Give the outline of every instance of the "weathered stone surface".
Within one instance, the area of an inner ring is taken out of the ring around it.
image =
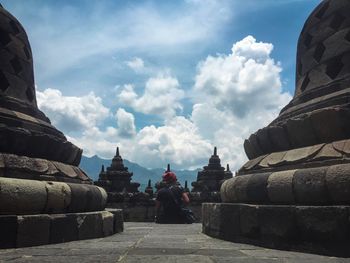
[[[114,234],[114,215],[111,213],[107,211],[103,211],[102,214],[102,226],[103,236],[108,236]]]
[[[330,201],[327,193],[326,178],[326,167],[320,167],[318,168],[300,169],[295,172],[293,180],[293,187],[295,195],[295,199],[297,203],[302,204],[324,204]]]
[[[105,196],[103,197],[101,193],[102,192],[97,186],[68,183],[71,191],[71,201],[68,207],[68,211],[73,212],[96,211],[104,209],[104,204],[106,203]]]
[[[283,159],[287,164],[292,164],[292,163],[305,161],[306,159],[310,158],[318,152],[323,146],[323,144],[319,144],[321,145],[316,145],[302,148],[294,149],[286,152],[286,153]]]
[[[333,159],[342,158],[343,156],[341,153],[335,150],[332,144],[325,144],[323,147],[317,154],[313,159],[314,160],[320,160]]]
[[[202,210],[203,220],[203,231],[206,233],[210,233],[210,235],[221,238],[227,240],[232,240],[239,235],[240,231],[240,225],[239,220],[240,216],[239,209],[240,211],[239,205],[233,204],[216,204],[204,203],[202,207],[203,211]],[[229,220],[230,224],[226,224]]]
[[[87,239],[94,238],[103,237],[103,227],[102,216],[100,213],[96,212],[88,212],[90,213],[78,214],[76,218],[78,225],[78,237],[80,240],[83,239]]]
[[[294,207],[290,206],[260,206],[258,210],[259,218],[259,222],[261,233],[262,238],[267,240],[269,242],[277,242],[282,240],[290,242],[294,240],[297,236],[296,220],[295,219]]]
[[[342,241],[348,239],[349,233],[349,228],[348,211],[346,207],[337,206],[329,207],[318,207],[307,206],[303,207],[296,207],[296,215],[298,228],[300,229],[300,233],[303,239],[307,241],[322,242],[329,242]]]
[[[250,202],[263,203],[267,201],[268,201],[267,188],[267,181],[270,174],[271,173],[261,173],[259,174],[254,174],[250,176],[247,187],[246,192],[247,196],[247,200]]]
[[[220,193],[222,202],[234,202],[238,201],[238,196],[237,198],[236,192],[233,188],[238,177],[234,177],[231,179],[225,180],[221,187]]]
[[[47,198],[47,194],[44,182],[32,180],[26,180],[7,178],[0,178],[0,214],[32,214],[41,213],[44,209],[46,205]]]
[[[340,141],[336,141],[332,143],[332,145],[334,148],[336,150],[341,153],[343,153],[343,150],[345,145],[347,141],[348,140],[342,140]]]
[[[250,144],[254,150],[255,156],[256,157],[264,154],[264,153],[261,148],[259,144],[257,135],[255,134],[251,134],[253,135],[250,135],[249,139],[248,139],[250,143]]]
[[[49,213],[57,213],[66,211],[67,207],[70,205],[71,199],[71,190],[69,186],[65,183],[55,182],[47,182],[45,185],[47,193],[47,200],[45,208],[45,211]]]
[[[53,162],[53,163],[59,171],[63,176],[67,176],[72,178],[76,178],[77,176],[76,172],[75,171],[72,166],[68,165],[58,162]]]
[[[0,216],[0,234],[1,232],[0,239],[0,248],[12,248],[16,246],[17,234],[17,216],[13,215],[7,215],[5,216]]]
[[[269,200],[274,203],[279,204],[293,204],[295,201],[293,190],[293,177],[296,171],[297,170],[288,170],[286,171],[282,171],[273,173],[269,176],[267,186],[267,191]]]
[[[283,127],[275,126],[269,126],[268,133],[269,131],[269,136],[272,143],[273,150],[276,151],[284,151],[290,149],[290,145],[287,134]]]
[[[255,168],[255,166],[259,164],[263,159],[267,157],[267,155],[262,155],[254,159],[250,160],[245,164],[244,165],[242,169],[243,170],[249,170]]]
[[[244,147],[245,152],[249,160],[254,159],[256,156],[256,154],[253,147],[250,143],[249,140],[245,140],[243,145]]]
[[[119,209],[116,209],[112,211],[111,209],[107,210],[112,213],[113,213],[114,217],[114,233],[116,233],[123,232],[124,228],[124,224],[123,211]]]
[[[75,214],[59,214],[55,215],[51,215],[50,218],[51,219],[50,224],[50,243],[58,243],[71,241],[76,240],[78,240],[78,225]]]
[[[341,122],[339,118],[338,109],[328,108],[329,109],[320,110],[312,112],[310,116],[313,128],[317,137],[319,142],[330,142],[338,140],[344,138],[344,131],[342,128]]]
[[[338,165],[335,165],[331,166],[327,169],[326,176],[326,183],[329,195],[331,199],[334,203],[349,203],[350,201],[350,164],[342,164]]]
[[[50,223],[50,219],[49,215],[45,215],[18,216],[17,242],[16,246],[19,247],[33,246],[47,244],[49,243]]]
[[[260,229],[258,213],[258,206],[256,205],[241,205],[240,208],[240,233],[244,236],[249,237],[256,238],[260,237]]]
[[[247,192],[249,181],[252,176],[253,175],[246,175],[242,176],[237,176],[234,184],[230,185],[231,189],[227,189],[226,191],[234,191],[235,193],[236,198],[241,202],[244,202],[249,201],[248,195]]]
[[[272,150],[271,142],[269,136],[268,129],[266,128],[264,128],[257,131],[257,135],[260,147],[262,149],[263,153],[270,153]]]
[[[303,118],[297,119],[289,119],[286,123],[286,127],[288,135],[289,140],[291,144],[294,148],[317,144],[317,139],[314,133],[314,131],[311,122],[309,118],[305,116],[301,117]]]

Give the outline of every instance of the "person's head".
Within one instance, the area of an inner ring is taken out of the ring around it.
[[[177,179],[176,175],[174,174],[176,173],[170,172],[165,172],[162,177],[164,182],[168,183],[166,184],[171,184],[176,183]]]

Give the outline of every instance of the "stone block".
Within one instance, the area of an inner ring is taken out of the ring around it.
[[[255,154],[255,157],[259,156],[264,154],[264,153],[261,148],[259,144],[257,135],[255,134],[251,134],[253,135],[250,135],[249,139],[248,139],[251,146],[252,147]]]
[[[25,180],[9,178],[0,178],[0,214],[36,214],[41,213],[44,209],[46,204],[47,198],[47,194],[44,182],[40,181],[30,180]]]
[[[249,181],[252,176],[253,175],[243,175],[241,176],[236,176],[235,182],[232,185],[232,190],[228,189],[225,191],[234,191],[237,201],[241,202],[245,202],[249,200],[248,197],[247,192]]]
[[[102,227],[103,235],[104,237],[109,236],[113,234],[114,234],[114,215],[111,213],[107,211],[102,211]]]
[[[240,207],[238,204],[218,203],[205,203],[202,207],[203,232],[211,236],[221,238],[227,240],[234,241],[240,234],[240,227],[239,214]]]
[[[4,216],[0,216],[0,248],[12,248],[16,247],[17,233],[17,216],[13,215],[8,215]]]
[[[258,215],[258,206],[254,205],[240,205],[240,231],[242,235],[242,236],[252,238],[259,238],[260,236],[260,229]]]
[[[267,155],[262,155],[254,159],[250,160],[245,164],[244,163],[243,170],[247,170],[254,169],[263,159],[267,157]]]
[[[243,145],[244,147],[245,152],[249,160],[253,159],[253,158],[257,157],[257,155],[254,150],[254,149],[250,143],[249,140],[245,140]]]
[[[330,159],[338,159],[343,157],[343,155],[334,148],[332,144],[325,144],[322,148],[313,159],[314,160],[320,161]]]
[[[333,242],[342,241],[348,239],[349,233],[349,226],[348,211],[346,207],[336,206],[300,206],[296,208],[296,213],[297,223],[302,239],[306,241],[313,242]]]
[[[323,147],[323,144],[318,144],[320,145],[317,145],[306,147],[295,149],[287,151],[283,159],[286,163],[287,164],[301,163],[302,162],[312,157],[317,154],[319,150]]]
[[[270,126],[269,128],[268,126],[269,137],[272,143],[273,151],[284,151],[290,149],[291,146],[290,145],[287,134],[283,127],[275,126]]]
[[[295,210],[293,206],[264,205],[263,206],[259,206],[258,213],[259,222],[261,234],[262,239],[273,243],[281,241],[289,242],[293,242],[297,236],[297,231],[295,215]]]
[[[350,164],[341,164],[339,165],[335,165],[331,166],[327,169],[326,176],[326,184],[330,198],[334,203],[349,203],[350,199]]]
[[[293,204],[295,201],[293,190],[293,177],[296,170],[288,170],[286,171],[282,171],[273,173],[269,176],[267,184],[267,192],[269,200],[273,203],[280,204]]]
[[[47,191],[47,201],[45,209],[46,212],[51,213],[56,213],[65,212],[71,201],[71,192],[70,188],[66,183],[56,182],[47,182],[45,186]]]
[[[34,246],[48,244],[50,235],[49,236],[50,230],[50,215],[40,214],[42,215],[34,215],[18,216],[17,242],[15,246],[20,247]]]
[[[329,200],[326,184],[326,167],[317,167],[319,168],[300,169],[295,172],[293,180],[293,187],[295,195],[295,199],[298,204],[324,204],[330,201]]]
[[[52,162],[56,167],[63,175],[68,177],[73,178],[77,177],[77,175],[75,171],[72,166],[59,162]]]
[[[102,217],[101,212],[89,212],[87,213],[79,213],[76,218],[78,225],[78,238],[79,240],[86,239],[103,237],[103,230]]]
[[[267,201],[268,201],[267,188],[267,181],[270,174],[271,173],[261,173],[259,174],[252,174],[249,179],[247,186],[246,192],[247,196],[247,200],[250,202],[263,203]]]
[[[339,118],[338,109],[332,108],[328,108],[326,109],[320,110],[312,112],[310,116],[312,125],[319,142],[326,142],[326,143],[345,138],[345,133],[341,126],[341,121]]]
[[[282,165],[284,162],[284,160],[283,159],[286,153],[286,151],[281,151],[283,152],[275,152],[270,154],[260,162],[259,166],[264,167],[270,167]]]
[[[50,216],[51,220],[50,229],[50,243],[58,243],[71,241],[76,240],[78,240],[78,227],[76,218],[76,214],[55,214]]]
[[[96,186],[84,184],[80,184],[68,183],[71,190],[71,201],[67,211],[72,212],[77,212],[94,211],[103,210],[106,200],[102,195],[101,190]]]
[[[226,203],[229,202],[233,202],[238,201],[238,198],[234,189],[234,186],[236,181],[238,177],[234,177],[232,178],[227,180],[223,182],[223,183],[220,190],[220,194],[222,202]]]
[[[310,145],[314,145],[318,143],[317,140],[316,136],[314,133],[313,127],[309,118],[305,114],[305,116],[295,119],[289,119],[286,123],[286,127],[288,135],[289,140],[293,148],[304,147]]]
[[[264,129],[259,129],[256,134],[258,138],[259,144],[261,148],[264,153],[269,153],[273,151],[272,147],[268,132],[268,128],[262,128]]]
[[[123,218],[124,211],[121,209],[116,209],[108,208],[107,211],[113,214],[114,233],[119,233],[124,231],[124,216]]]

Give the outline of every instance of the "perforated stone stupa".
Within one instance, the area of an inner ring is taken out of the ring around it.
[[[110,212],[104,211],[107,195],[103,189],[92,185],[91,179],[78,167],[83,151],[68,141],[64,135],[51,124],[49,119],[37,107],[34,83],[33,62],[32,54],[28,38],[24,29],[16,19],[0,5],[0,234],[0,248],[29,246],[112,235],[118,229],[113,225],[117,217]]]
[[[250,136],[244,143],[244,148],[249,160],[238,172],[237,176],[224,182],[221,188],[221,196],[224,203],[216,206],[208,204],[203,207],[204,218],[203,223],[204,232],[214,236],[235,241],[254,242],[272,246],[314,250],[323,253],[338,253],[349,254],[350,234],[349,210],[350,198],[350,46],[350,0],[329,0],[323,2],[315,9],[307,20],[299,37],[296,64],[296,85],[294,97],[273,122]]]

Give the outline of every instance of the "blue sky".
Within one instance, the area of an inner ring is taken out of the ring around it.
[[[1,0],[2,5],[19,19],[27,31],[33,49],[38,105],[49,117],[55,126],[64,132],[71,141],[83,148],[85,155],[98,155],[107,158],[113,155],[115,146],[119,145],[124,157],[147,167],[164,167],[169,161],[175,168],[196,168],[206,164],[214,146],[218,146],[218,152],[224,162],[236,169],[246,160],[242,145],[245,138],[274,119],[280,110],[291,98],[294,92],[294,79],[296,46],[299,33],[307,17],[320,1],[316,0],[244,0],[122,1],[99,1]]]

